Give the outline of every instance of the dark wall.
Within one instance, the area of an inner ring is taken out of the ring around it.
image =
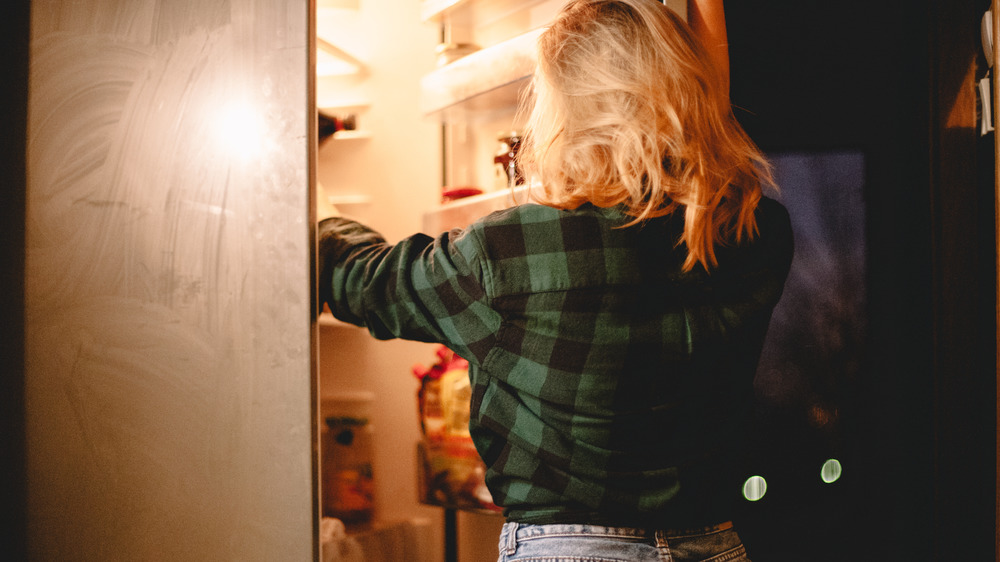
[[[0,202],[0,236],[3,240],[0,261],[3,266],[0,276],[0,364],[0,476],[0,500],[6,516],[0,532],[0,549],[8,560],[22,560],[26,558],[24,435],[24,244],[26,164],[25,160],[26,140],[29,15],[29,2],[16,1],[4,3],[0,12],[0,50],[3,54],[3,79],[0,83],[0,98],[3,110],[0,114],[0,167],[3,185]]]
[[[742,525],[751,556],[761,560],[989,560],[994,558],[995,439],[995,250],[992,188],[976,187],[975,176],[958,170],[992,169],[992,158],[977,157],[975,130],[968,126],[944,127],[956,108],[966,117],[970,109],[959,93],[971,85],[963,72],[978,49],[978,19],[989,3],[961,0],[953,2],[847,0],[835,3],[812,0],[774,0],[767,2],[726,2],[732,69],[732,98],[741,122],[765,152],[861,151],[866,164],[865,209],[867,216],[867,333],[862,376],[841,386],[839,437],[845,459],[844,475],[835,492],[743,506]],[[796,450],[776,454],[794,457]]]
[[[943,558],[993,560],[996,546],[996,300],[996,216],[994,134],[979,136],[976,124],[976,81],[988,73],[978,34],[981,17],[990,6],[990,0],[969,0],[932,3],[931,56],[931,199],[934,305],[934,371],[935,535],[942,537],[966,537],[954,551],[950,545],[938,545],[937,554]]]

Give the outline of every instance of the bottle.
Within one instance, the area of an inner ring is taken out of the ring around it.
[[[501,144],[499,149],[494,158],[494,163],[498,168],[498,174],[503,180],[503,186],[509,188],[524,184],[525,182],[521,172],[516,162],[516,158],[522,142],[522,137],[520,133],[516,132],[507,132],[499,135],[498,140]]]

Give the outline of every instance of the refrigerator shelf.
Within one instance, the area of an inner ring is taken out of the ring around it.
[[[435,233],[454,228],[463,228],[479,218],[492,212],[504,209],[527,201],[528,197],[526,188],[522,186],[513,190],[503,189],[460,199],[444,204],[437,208],[424,213],[422,223],[424,232]]]
[[[535,68],[537,39],[543,30],[536,29],[468,55],[429,73],[421,81],[421,108],[426,115],[438,115],[443,122],[476,120],[476,114],[488,115],[516,109],[521,94],[529,84]]]
[[[448,23],[462,25],[481,24],[508,16],[513,13],[530,7],[546,0],[522,0],[518,1],[506,0],[422,0],[420,11],[421,19],[425,22]]]

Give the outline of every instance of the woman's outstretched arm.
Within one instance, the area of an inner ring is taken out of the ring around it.
[[[728,97],[729,89],[729,59],[728,42],[723,4],[723,0],[687,0],[688,21],[695,34],[701,41],[711,58],[713,66],[717,69],[724,92]]]

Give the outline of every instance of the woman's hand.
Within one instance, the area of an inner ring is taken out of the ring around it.
[[[729,62],[728,41],[723,4],[723,0],[687,0],[688,23],[709,54],[712,64],[717,70],[724,92],[728,97],[729,87]]]

